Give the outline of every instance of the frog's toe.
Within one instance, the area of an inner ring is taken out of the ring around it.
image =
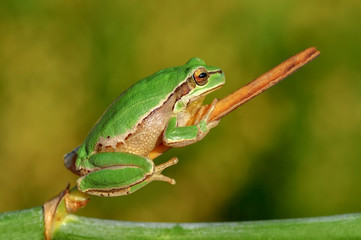
[[[202,120],[206,120],[204,121],[209,122],[210,119],[213,112],[214,112],[216,104],[217,104],[218,100],[219,99],[215,98],[210,105],[206,113],[203,115]]]
[[[178,159],[179,158],[175,157],[166,162],[157,166],[155,166],[155,170],[153,174],[148,177],[148,178],[146,181],[152,182],[150,181],[162,181],[167,182],[173,185],[177,182],[173,179],[163,175],[164,174],[161,174],[163,170],[169,167],[178,163]]]
[[[151,176],[145,181],[150,181],[148,182],[155,181],[163,181],[169,183],[173,185],[177,183],[176,182],[174,179],[168,177],[161,174],[155,174]]]
[[[173,157],[173,158],[162,164],[155,166],[155,174],[159,174],[165,169],[169,167],[178,163],[178,159],[177,157]]]
[[[220,120],[214,120],[210,122],[209,122],[207,126],[208,130],[209,130],[215,127],[219,124]]]

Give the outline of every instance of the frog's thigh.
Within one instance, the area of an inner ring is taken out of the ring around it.
[[[148,158],[141,156],[133,154],[121,152],[106,152],[104,153],[98,153],[91,156],[88,160],[91,165],[95,168],[102,168],[120,166],[135,166],[142,169],[146,172],[152,172],[154,168],[154,164],[152,160]]]
[[[77,180],[77,185],[80,191],[95,195],[107,196],[126,195],[133,191],[131,187],[142,182],[154,172],[154,164],[150,159],[132,154],[124,153],[111,152],[109,153],[99,153],[92,156],[87,160],[95,167],[100,168],[83,176]]]
[[[119,166],[115,167],[111,167],[105,168],[95,171],[83,176],[77,180],[77,185],[79,189],[83,192],[88,192],[92,194],[99,195],[109,193],[116,192],[122,189],[126,190],[132,186],[145,180],[148,174],[140,168],[136,167],[130,167]]]

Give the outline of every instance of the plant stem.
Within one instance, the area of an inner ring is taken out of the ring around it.
[[[361,238],[361,213],[355,214],[338,215],[327,217],[303,218],[297,219],[238,222],[212,223],[148,223],[105,220],[82,217],[70,214],[66,216],[61,226],[55,231],[52,239],[75,239],[79,240],[84,239],[188,239],[357,239]],[[30,209],[0,214],[0,239],[44,239],[44,232],[43,211],[41,207],[37,207]]]
[[[43,207],[36,207],[29,209],[23,210],[4,213],[0,214],[0,240],[13,239],[21,240],[40,239],[44,239],[45,235],[44,234],[44,228]]]

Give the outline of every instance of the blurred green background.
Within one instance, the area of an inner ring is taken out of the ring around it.
[[[0,147],[0,212],[38,206],[62,190],[68,182],[74,184],[76,177],[63,166],[63,155],[82,142],[90,129],[109,104],[130,85],[160,69],[183,64],[190,58],[196,56],[204,59],[208,64],[221,67],[226,74],[227,84],[207,98],[208,103],[214,97],[223,97],[305,48],[314,46],[321,51],[321,56],[289,78],[227,116],[203,141],[182,149],[173,149],[157,159],[155,163],[161,163],[174,156],[179,156],[179,164],[165,171],[166,175],[178,180],[175,186],[156,182],[129,196],[114,198],[94,198],[79,214],[94,217],[138,221],[224,221],[305,217],[338,214],[361,211],[361,146],[361,36],[360,25],[361,0],[337,1],[244,0],[240,1],[40,1],[0,0],[0,130],[1,134]]]

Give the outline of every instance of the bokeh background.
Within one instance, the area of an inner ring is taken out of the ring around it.
[[[77,178],[64,168],[62,156],[83,141],[89,130],[107,107],[122,91],[142,78],[164,68],[183,64],[190,58],[196,56],[204,59],[208,64],[221,67],[226,74],[227,84],[207,98],[208,103],[215,97],[222,98],[296,53],[312,45],[321,51],[321,56],[284,81],[227,116],[203,141],[182,149],[173,149],[157,159],[155,163],[161,163],[174,156],[179,156],[180,163],[164,172],[178,181],[175,186],[156,182],[129,196],[114,198],[94,198],[79,214],[93,217],[137,221],[191,222],[196,221],[225,221],[305,217],[361,212],[361,33],[360,28],[361,0],[337,1],[308,0],[300,1],[279,0],[207,1],[40,1],[0,0],[0,170],[0,212],[38,206],[62,190],[69,181],[72,185]]]

